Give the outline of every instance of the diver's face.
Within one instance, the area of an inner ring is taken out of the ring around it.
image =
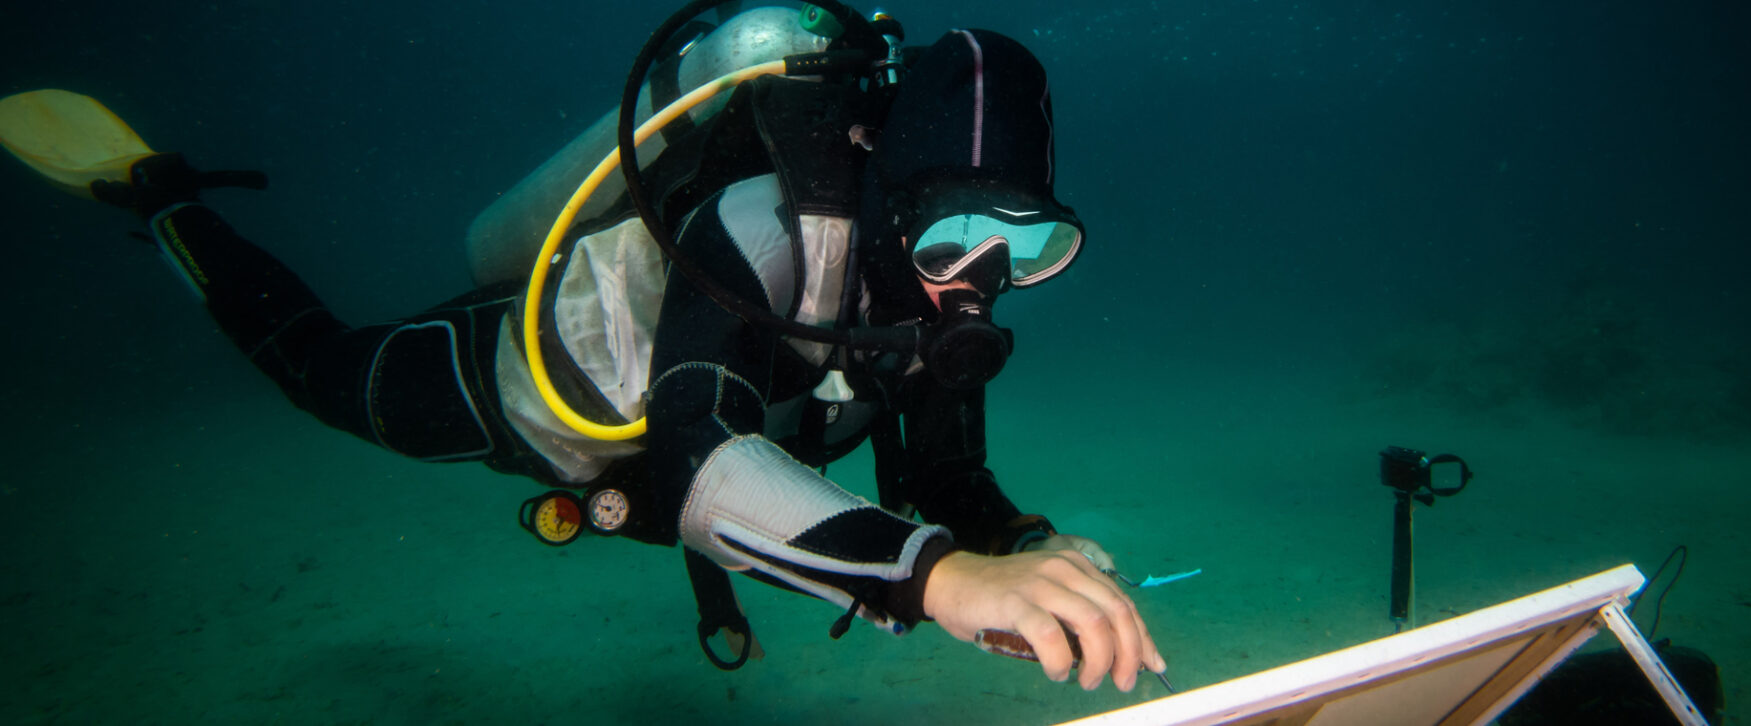
[[[994,299],[1002,290],[992,293],[986,291],[961,278],[956,278],[941,282],[934,281],[919,273],[916,278],[934,306],[940,311],[942,309],[941,294],[951,290],[967,290],[972,291],[987,299]],[[912,250],[913,243],[911,239],[902,237],[902,245],[909,255]]]
[[[919,279],[927,295],[938,310],[942,309],[941,296],[944,292],[951,290],[971,290],[984,297],[984,293],[965,281],[955,280],[946,284],[933,282],[920,277]]]

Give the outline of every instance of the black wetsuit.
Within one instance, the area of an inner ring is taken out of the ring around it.
[[[210,208],[189,203],[154,218],[154,231],[201,292],[219,328],[297,405],[331,426],[403,455],[428,461],[482,461],[497,471],[525,475],[552,486],[567,486],[504,420],[493,367],[501,320],[520,299],[520,284],[487,286],[398,321],[354,328],[338,320],[292,271],[238,234]],[[623,534],[654,543],[675,544],[677,515],[699,461],[730,435],[766,432],[766,404],[806,397],[823,375],[773,334],[742,322],[675,275],[665,295],[655,348],[646,453],[617,462],[599,478],[620,485],[634,500],[635,521]],[[993,553],[1007,552],[1017,538],[1047,528],[1043,521],[1021,516],[984,465],[983,390],[949,391],[927,376],[865,373],[850,375],[865,411],[863,430],[849,436],[839,430],[829,442],[814,410],[797,418],[796,429],[775,440],[800,461],[819,467],[851,450],[873,429],[884,470],[882,504],[948,527],[962,548]],[[698,224],[678,241],[716,269],[733,271],[724,280],[740,293],[760,300],[765,294],[718,224]],[[833,584],[909,625],[921,618],[921,582],[841,581]],[[724,372],[752,384],[752,388],[721,385]]]
[[[837,603],[883,627],[900,632],[921,618],[924,574],[951,546],[998,555],[1053,531],[1043,518],[1019,513],[985,466],[983,389],[952,390],[920,370],[912,355],[828,356],[842,365],[856,400],[825,405],[809,396],[828,369],[772,330],[741,320],[676,274],[666,280],[649,368],[644,448],[584,482],[560,476],[554,440],[531,444],[526,407],[513,419],[501,393],[520,384],[499,362],[521,359],[521,340],[503,341],[519,312],[519,285],[486,287],[400,321],[356,329],[339,322],[295,275],[200,204],[180,204],[152,216],[159,242],[200,291],[220,328],[298,405],[328,424],[398,453],[434,462],[475,460],[555,486],[614,486],[630,499],[631,520],[618,533],[658,544],[681,542],[715,562]],[[852,218],[879,208],[865,193],[862,150],[847,141],[854,87],[767,78],[744,84],[721,113],[689,140],[674,140],[664,157],[688,160],[668,172],[665,218],[681,248],[736,294],[797,321],[806,280],[829,278],[804,250],[803,219],[841,225],[836,241],[845,245]],[[1050,199],[1052,117],[1043,70],[1016,42],[982,30],[948,33],[921,61],[937,84],[914,82],[902,89],[888,133],[909,138],[879,164],[897,183],[915,171],[972,164],[967,171],[1022,185]],[[847,453],[867,436],[874,440],[881,508],[843,491],[811,469]],[[860,282],[887,293],[862,302],[872,305],[922,299],[915,277],[890,256],[867,259]],[[571,380],[569,405],[590,413],[590,384],[543,323],[543,350],[557,381]],[[817,324],[843,320],[836,300],[817,309]]]

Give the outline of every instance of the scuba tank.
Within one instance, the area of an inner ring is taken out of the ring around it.
[[[464,245],[472,279],[478,285],[528,279],[530,261],[539,252],[554,210],[563,206],[567,198],[597,163],[615,147],[618,111],[612,109],[477,215],[469,227]],[[823,51],[831,40],[804,26],[805,19],[795,8],[761,7],[736,14],[715,27],[702,23],[675,36],[666,76],[662,64],[641,90],[636,112],[639,123],[686,91],[731,71],[793,55]],[[579,212],[578,219],[589,220],[610,208],[626,189],[623,176],[610,176]],[[727,96],[702,104],[688,112],[689,121],[701,124],[727,103]],[[664,146],[661,136],[641,146],[641,157],[648,164]]]

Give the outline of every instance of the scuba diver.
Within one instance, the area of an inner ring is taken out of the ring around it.
[[[480,461],[497,471],[531,477],[552,489],[524,503],[519,521],[544,542],[561,546],[585,532],[683,548],[700,609],[699,639],[709,659],[727,670],[760,653],[725,572],[737,572],[827,601],[843,612],[829,631],[836,639],[857,617],[898,635],[927,620],[988,650],[1037,659],[1049,678],[1096,689],[1106,675],[1128,692],[1144,668],[1159,674],[1166,666],[1134,604],[1115,581],[1112,558],[1091,540],[1066,534],[1009,500],[986,465],[984,386],[1002,368],[1014,341],[991,317],[1000,295],[1041,284],[1066,270],[1084,246],[1082,222],[1054,197],[1053,117],[1045,70],[1025,46],[992,31],[955,29],[927,47],[905,47],[899,24],[879,13],[872,21],[832,1],[790,10],[759,7],[702,27],[703,1],[673,17],[640,53],[609,142],[635,149],[633,120],[677,101],[691,62],[716,39],[801,38],[764,49],[786,69],[742,80],[713,105],[683,110],[650,133],[659,153],[610,155],[598,169],[623,173],[586,203],[576,198],[538,255],[526,235],[517,240],[520,275],[480,274],[475,291],[399,321],[354,328],[337,319],[293,272],[239,234],[199,198],[204,187],[266,185],[257,173],[196,171],[181,154],[153,152],[133,136],[99,173],[56,179],[137,213],[229,339],[298,406],[326,423],[391,451],[427,461]],[[875,451],[879,506],[838,487],[820,469],[868,440]],[[38,103],[120,124],[68,98],[19,95],[4,104]],[[8,149],[48,175],[56,160],[35,157],[10,127]]]

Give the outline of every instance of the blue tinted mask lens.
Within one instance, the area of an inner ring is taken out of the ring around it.
[[[1009,258],[1011,283],[1017,286],[1037,284],[1055,275],[1067,266],[1080,248],[1081,231],[1073,225],[1057,221],[1017,224],[978,214],[961,214],[941,219],[930,225],[919,236],[913,252],[913,261],[922,276],[934,282],[945,283],[955,278],[976,259],[988,254],[997,254],[1000,249]]]

